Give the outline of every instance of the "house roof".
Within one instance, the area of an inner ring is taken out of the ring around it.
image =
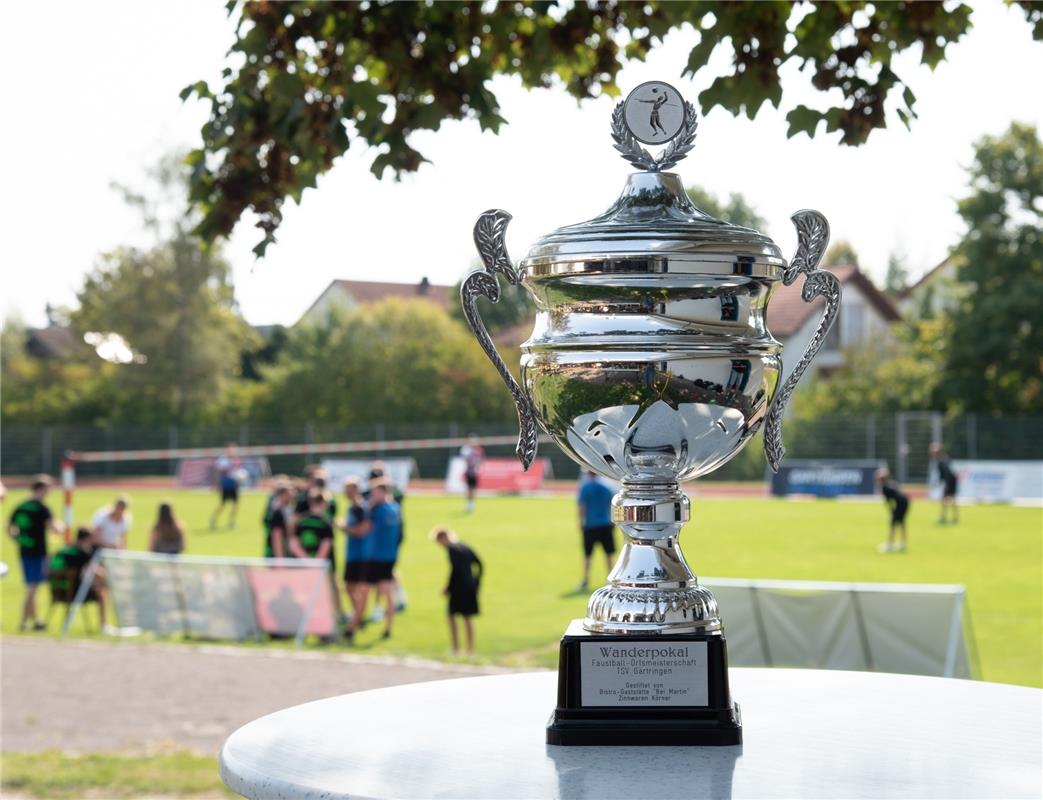
[[[826,300],[818,296],[810,303],[805,303],[801,295],[803,280],[798,279],[788,286],[779,286],[773,295],[769,305],[767,314],[768,326],[775,337],[788,337],[797,332],[810,316],[820,314]],[[842,286],[852,285],[857,286],[861,293],[885,320],[891,322],[901,320],[901,315],[894,303],[885,295],[854,265],[839,265],[828,269],[838,278]]]
[[[942,274],[945,268],[949,266],[952,262],[952,256],[947,256],[945,259],[922,275],[919,279],[900,292],[899,297],[902,298],[908,297],[921,287],[931,282]]]
[[[26,350],[31,354],[39,358],[61,358],[67,356],[81,345],[79,341],[70,328],[53,325],[45,328],[31,328],[26,331]]]
[[[390,297],[407,298],[419,297],[428,299],[440,306],[449,308],[453,286],[432,284],[425,278],[417,283],[400,283],[350,280],[334,280],[330,286],[336,286],[348,293],[359,304],[377,302]]]

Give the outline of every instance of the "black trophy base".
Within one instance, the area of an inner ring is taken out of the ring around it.
[[[585,632],[579,619],[573,621],[560,642],[558,701],[547,727],[546,743],[553,745],[574,746],[726,746],[742,744],[740,706],[731,700],[728,684],[726,644],[723,634],[617,635]]]

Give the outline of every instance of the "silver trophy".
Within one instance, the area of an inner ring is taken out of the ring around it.
[[[624,545],[606,584],[591,595],[580,635],[648,638],[680,635],[723,639],[722,624],[714,594],[698,583],[678,544],[680,530],[690,517],[690,503],[679,483],[705,475],[734,457],[763,424],[767,463],[775,471],[784,455],[781,427],[786,403],[837,316],[841,287],[833,274],[816,268],[829,240],[828,222],[818,211],[803,210],[793,215],[799,245],[789,264],[770,237],[711,217],[691,204],[679,175],[668,171],[692,149],[697,127],[696,109],[668,84],[652,81],[638,87],[613,111],[611,132],[617,150],[635,169],[612,208],[589,221],[563,227],[538,240],[516,268],[507,254],[504,236],[511,215],[499,209],[483,213],[474,228],[474,240],[485,268],[469,274],[460,291],[468,323],[515,398],[520,426],[517,454],[527,468],[536,454],[539,426],[577,463],[622,485],[613,502],[613,516],[624,535]],[[478,295],[499,300],[498,274],[528,290],[538,309],[534,330],[522,347],[520,386],[500,357],[474,305]],[[768,303],[778,282],[789,285],[804,273],[803,300],[825,299],[825,310],[816,333],[786,380],[780,384],[782,345],[768,331]],[[655,158],[639,143],[665,146]]]

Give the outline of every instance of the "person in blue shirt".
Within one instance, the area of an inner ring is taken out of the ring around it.
[[[385,610],[383,639],[390,638],[395,610],[395,588],[394,571],[401,539],[401,514],[399,506],[389,495],[389,485],[384,479],[378,478],[370,482],[370,504],[368,516],[361,526],[362,533],[371,537],[368,554],[369,558],[365,581],[376,588],[378,597],[384,601]]]
[[[350,639],[363,620],[371,585],[368,581],[368,575],[372,535],[364,530],[367,512],[366,501],[360,492],[358,478],[348,477],[344,486],[348,509],[346,520],[341,525],[346,534],[346,562],[343,576],[353,615],[350,624],[345,631],[345,635]]]
[[[611,503],[615,491],[599,480],[595,472],[588,472],[585,480],[581,483],[578,496],[579,516],[583,539],[583,571],[582,580],[577,591],[585,591],[588,587],[591,558],[596,544],[600,545],[605,553],[607,569],[611,570],[615,548]]]

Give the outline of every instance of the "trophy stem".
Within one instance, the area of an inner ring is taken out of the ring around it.
[[[699,585],[696,577],[685,560],[678,542],[680,530],[690,517],[690,502],[677,482],[660,484],[623,484],[622,489],[613,499],[613,518],[624,534],[624,545],[605,586],[594,592],[589,601],[584,630],[597,633],[654,634],[711,633],[722,630],[716,600],[709,590]]]

